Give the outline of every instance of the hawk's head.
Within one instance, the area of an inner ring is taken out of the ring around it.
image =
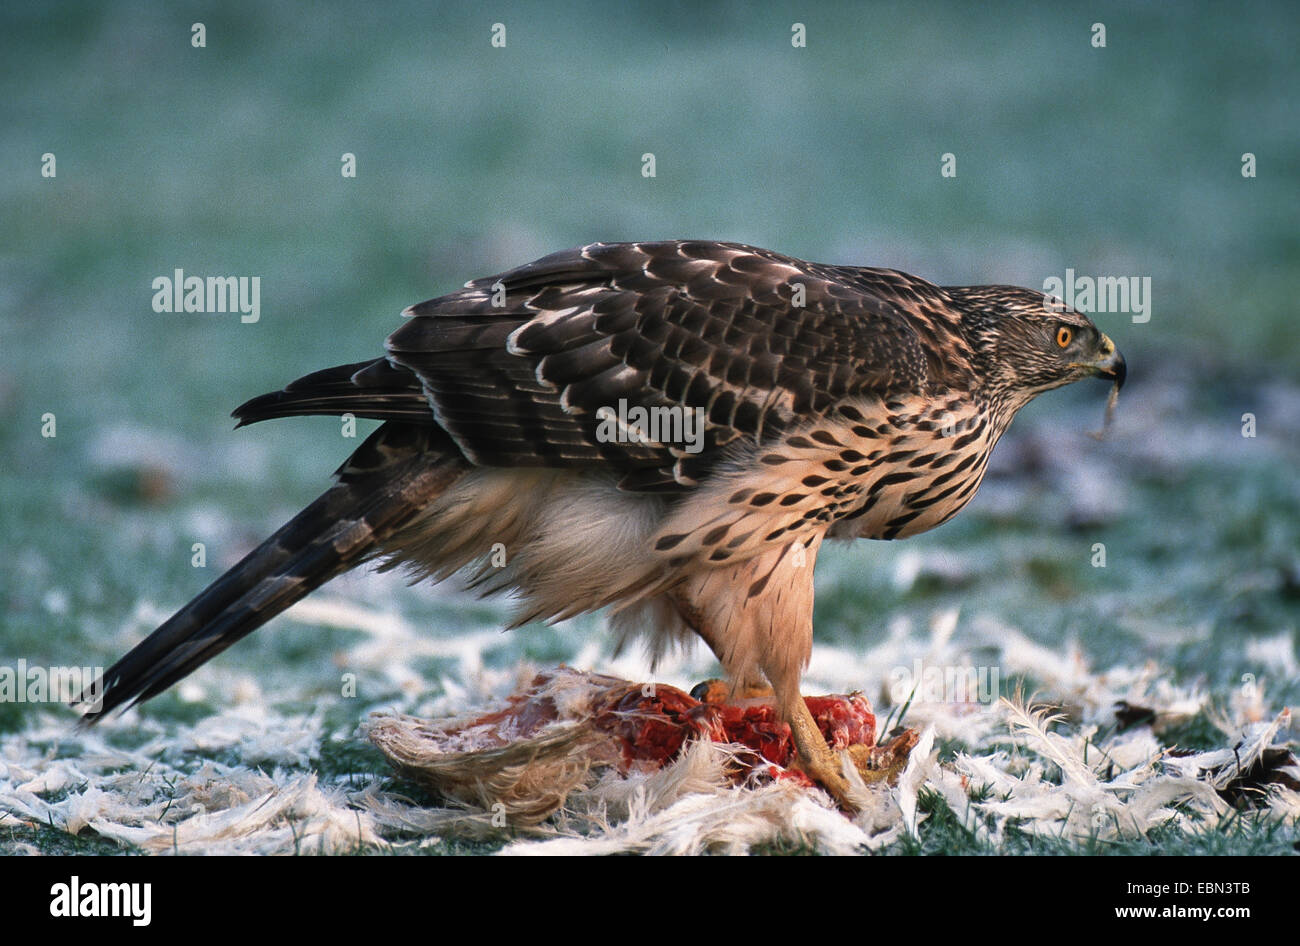
[[[1058,298],[1033,290],[1007,286],[984,286],[945,289],[963,310],[963,328],[990,392],[1016,409],[1040,393],[1090,376],[1113,380],[1117,391],[1126,379],[1126,362],[1112,341],[1083,314],[1064,305]]]

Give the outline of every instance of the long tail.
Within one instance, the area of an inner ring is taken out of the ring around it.
[[[324,583],[377,553],[383,540],[406,523],[464,472],[463,461],[455,454],[437,449],[435,428],[389,422],[374,432],[338,472],[339,481],[118,661],[74,702],[87,708],[80,722],[89,726],[120,706],[129,706],[157,695]]]

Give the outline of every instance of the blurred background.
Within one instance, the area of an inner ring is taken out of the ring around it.
[[[1300,610],[1300,360],[1294,300],[1300,274],[1297,14],[1293,3],[1192,4],[658,3],[293,5],[105,3],[6,4],[0,15],[0,82],[0,529],[0,660],[106,665],[315,495],[353,446],[333,418],[291,419],[232,432],[231,408],[309,371],[378,355],[402,308],[554,250],[593,241],[691,237],[743,241],[816,261],[901,268],[941,284],[1008,283],[1036,287],[1072,268],[1077,274],[1151,277],[1150,321],[1104,312],[1094,318],[1127,355],[1131,376],[1111,438],[1096,443],[1106,388],[1080,384],[1030,405],[1000,447],[981,495],[949,526],[905,543],[861,543],[828,552],[819,573],[818,640],[858,648],[950,607],[1012,623],[1047,648],[1077,647],[1093,668],[1153,660],[1163,673],[1226,691],[1246,677],[1267,682],[1272,705],[1297,699],[1295,631]],[[351,576],[334,583],[333,595],[403,617],[435,638],[482,631],[484,667],[564,660],[614,667],[597,618],[496,636],[506,610],[447,589],[409,590],[394,576]],[[189,715],[230,671],[288,701],[336,691],[338,658],[365,633],[308,618],[282,619],[221,657],[197,690],[155,701],[145,713]],[[153,312],[153,278],[186,274],[260,276],[261,317]],[[467,672],[457,658],[432,653],[409,658],[426,691],[443,693]],[[407,692],[377,666],[362,674],[367,706]],[[23,709],[0,705],[0,730],[23,727]],[[206,546],[207,568],[192,567],[194,542]],[[356,178],[340,174],[344,153],[356,155]],[[711,668],[702,655],[674,683]],[[956,157],[956,177],[940,175],[943,154]],[[44,414],[56,415],[57,436],[42,437]],[[805,25],[806,47],[792,46],[792,24]],[[44,154],[56,156],[56,177],[41,176]],[[1244,153],[1255,155],[1257,177],[1242,176]],[[492,46],[494,23],[505,25],[505,48]],[[1094,566],[1095,543],[1107,546],[1106,568]],[[203,23],[205,47],[192,46],[193,24]]]

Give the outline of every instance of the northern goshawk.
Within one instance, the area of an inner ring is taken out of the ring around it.
[[[387,356],[313,373],[235,410],[240,425],[289,415],[346,414],[383,421],[342,466],[333,486],[109,669],[86,720],[156,695],[334,576],[372,558],[437,581],[463,570],[477,589],[517,596],[514,626],[611,607],[610,625],[620,637],[646,636],[654,649],[697,634],[713,649],[735,692],[756,692],[769,683],[807,772],[843,801],[849,784],[800,697],[800,679],[812,646],[813,569],[825,538],[905,538],[952,518],[975,495],[994,446],[1022,405],[1044,391],[1093,375],[1124,383],[1125,359],[1088,318],[1029,289],[1002,286],[942,287],[894,270],[815,264],[737,243],[675,241],[595,244],[557,253],[407,309],[408,321],[387,339]]]

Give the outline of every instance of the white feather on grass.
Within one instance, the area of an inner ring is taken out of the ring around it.
[[[144,852],[292,854],[427,846],[444,838],[477,838],[507,843],[507,853],[741,852],[765,845],[805,845],[824,852],[872,851],[925,833],[921,792],[934,792],[977,839],[997,847],[1011,831],[1080,842],[1141,837],[1162,826],[1189,833],[1214,830],[1232,811],[1220,793],[1271,747],[1292,747],[1291,715],[1268,699],[1267,680],[1236,688],[1217,706],[1201,686],[1174,684],[1153,664],[1092,669],[1077,651],[1046,648],[1000,622],[944,611],[919,636],[901,619],[876,648],[863,652],[832,646],[816,648],[804,692],[841,692],[882,679],[887,669],[920,659],[959,666],[972,649],[989,648],[1003,672],[1029,675],[1070,717],[1056,725],[1021,702],[965,703],[915,702],[904,722],[925,731],[895,789],[871,788],[867,811],[852,820],[831,809],[825,794],[786,782],[738,788],[721,778],[726,747],[697,744],[675,763],[649,776],[607,777],[576,787],[556,814],[535,828],[503,830],[489,810],[472,806],[426,807],[405,798],[383,770],[317,777],[321,748],[328,741],[360,742],[356,733],[327,731],[322,713],[282,712],[249,676],[208,664],[194,676],[195,686],[229,708],[190,725],[127,714],[86,733],[73,733],[68,716],[35,707],[18,731],[0,734],[0,829],[18,824],[98,836]],[[339,657],[343,665],[398,687],[408,701],[386,703],[427,716],[461,712],[501,698],[532,673],[532,667],[485,668],[478,656],[485,641],[502,639],[476,628],[451,641],[423,636],[398,616],[325,599],[298,616],[358,630],[360,639]],[[1159,737],[1162,725],[1207,714],[1223,733],[1214,749],[1175,756]],[[1300,826],[1300,792],[1274,784],[1261,794],[1261,816]],[[688,686],[712,670],[706,658],[681,656],[669,662],[666,682]],[[1157,724],[1115,733],[1115,704],[1121,700],[1152,709]],[[429,680],[418,661],[431,656],[450,658],[454,667]],[[940,762],[933,747],[954,739],[961,748]],[[625,656],[616,666],[626,676],[637,677],[635,661]],[[20,836],[7,850],[26,850],[30,843]],[[890,708],[878,699],[882,721]]]

